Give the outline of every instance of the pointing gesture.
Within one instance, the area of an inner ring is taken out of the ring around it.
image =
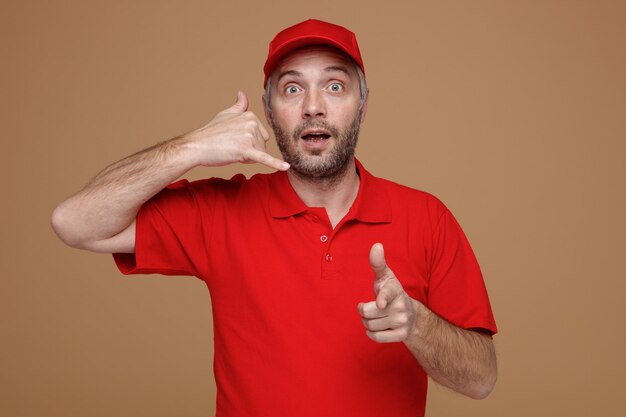
[[[289,164],[272,156],[266,152],[266,144],[270,136],[266,129],[254,113],[248,111],[248,99],[245,93],[238,91],[236,103],[217,114],[213,120],[206,125],[186,135],[189,142],[196,149],[195,156],[199,165],[210,166],[220,166],[238,162],[243,163],[260,163],[278,170],[285,170],[289,169]]]
[[[374,292],[376,296],[375,301],[364,303],[359,303],[358,307],[367,336],[379,343],[396,342],[407,340],[413,329],[415,314],[414,301],[407,294],[391,269],[387,265],[384,255],[383,244],[377,243],[372,246],[369,257],[371,267],[374,273]]]

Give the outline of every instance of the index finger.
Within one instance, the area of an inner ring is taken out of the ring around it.
[[[388,317],[388,312],[379,309],[377,306],[375,301],[364,303],[358,303],[358,309],[362,317],[367,319]]]
[[[397,280],[389,279],[383,283],[384,285],[380,288],[376,298],[376,304],[379,309],[384,309],[394,301],[398,297],[402,294],[403,290],[402,286],[397,284]]]
[[[259,121],[259,124],[258,122],[260,132],[263,138],[266,142],[269,140],[270,136],[267,130],[263,124]]]

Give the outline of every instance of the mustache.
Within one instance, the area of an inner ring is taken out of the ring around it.
[[[302,132],[308,129],[322,129],[330,132],[333,137],[338,138],[339,136],[339,132],[337,128],[327,122],[323,120],[317,120],[309,119],[295,129],[293,133],[293,138],[296,139],[300,138]]]

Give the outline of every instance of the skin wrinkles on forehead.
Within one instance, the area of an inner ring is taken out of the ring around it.
[[[301,78],[304,74],[298,71],[294,70],[287,70],[280,73],[276,81],[277,86],[285,76],[292,76],[295,78]],[[337,66],[329,66],[323,69],[323,72],[327,73],[338,72],[344,73],[346,75],[350,75],[348,69],[342,66]]]

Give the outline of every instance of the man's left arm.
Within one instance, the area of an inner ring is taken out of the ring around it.
[[[433,380],[451,389],[475,399],[482,399],[488,396],[495,384],[497,377],[497,365],[494,345],[490,335],[478,331],[463,329],[452,324],[437,315],[420,302],[409,297],[396,277],[386,263],[382,244],[377,243],[372,248],[370,254],[370,263],[375,275],[374,289],[377,300],[366,303],[359,303],[358,308],[368,336],[378,343],[403,342],[416,359]]]

